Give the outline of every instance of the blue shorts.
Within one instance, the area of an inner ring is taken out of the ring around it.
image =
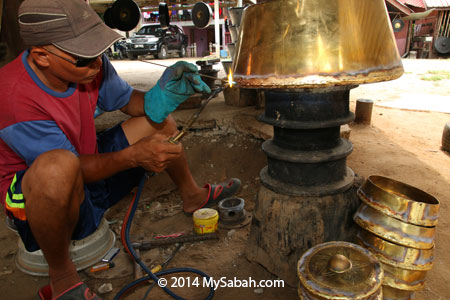
[[[118,202],[131,191],[133,187],[137,186],[145,171],[143,168],[135,168],[123,171],[109,178],[96,182],[84,185],[85,198],[80,207],[79,219],[72,236],[72,240],[79,240],[91,234],[97,229],[106,210]],[[98,135],[97,140],[99,154],[118,151],[130,146],[120,124],[119,124]],[[27,220],[22,220],[9,213],[9,216],[13,219],[27,251],[35,251],[40,249],[40,248],[33,236]],[[15,180],[9,189],[8,193],[12,199],[19,199],[21,194],[21,182],[26,170],[24,170],[16,173]]]

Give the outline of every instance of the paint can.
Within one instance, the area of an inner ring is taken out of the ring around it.
[[[193,216],[194,228],[195,232],[198,234],[214,233],[217,229],[219,216],[217,210],[209,208],[203,208],[194,212]]]

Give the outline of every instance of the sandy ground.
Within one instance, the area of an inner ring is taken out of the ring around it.
[[[450,60],[404,60],[405,74],[396,81],[359,86],[351,92],[351,109],[354,110],[356,99],[365,98],[375,100],[371,126],[350,124],[351,132],[350,139],[355,149],[348,159],[348,165],[358,174],[365,177],[376,174],[390,177],[417,187],[437,197],[441,203],[440,219],[436,236],[435,266],[428,274],[426,288],[416,294],[415,300],[450,299],[450,236],[448,232],[450,211],[449,203],[450,155],[440,150],[442,133],[445,123],[450,121],[450,80],[426,81],[419,79],[431,70],[450,70]],[[259,183],[259,172],[266,163],[266,159],[261,150],[261,144],[270,134],[270,129],[254,120],[263,111],[250,107],[239,108],[225,105],[222,93],[207,107],[201,116],[196,131],[187,136],[183,141],[192,172],[198,183],[217,182],[230,177],[239,177],[243,183],[239,195],[246,200],[246,210],[252,212]],[[233,230],[219,230],[220,240],[188,244],[182,247],[171,263],[169,267],[195,267],[216,278],[270,280],[277,278],[259,265],[249,262],[245,257],[246,240],[250,227]],[[148,179],[132,229],[132,240],[149,239],[155,235],[192,231],[192,219],[181,213],[181,202],[174,185],[165,173]],[[17,237],[4,226],[0,226],[0,299],[34,299],[37,289],[47,283],[47,278],[27,275],[18,270],[14,263]],[[111,283],[114,291],[102,297],[112,300],[120,288],[132,281],[133,266],[122,250],[115,260],[116,268],[93,275],[80,271],[81,276],[95,290],[104,283]],[[121,76],[136,88],[147,89],[155,83],[162,72],[163,68],[137,61],[113,61],[114,65]],[[282,288],[219,288],[214,299],[298,299],[296,289],[286,286]],[[121,222],[131,195],[108,212],[107,219],[112,222],[111,228],[119,235]],[[143,261],[150,266],[163,262],[174,248],[169,247],[143,252]],[[120,113],[106,113],[97,119],[97,126],[100,131],[123,119],[124,115]],[[190,299],[204,299],[208,292],[205,288],[177,289],[183,297]],[[173,113],[180,125],[193,113],[190,109]],[[125,299],[141,299],[147,288],[141,287]],[[156,287],[148,299],[170,299]],[[156,62],[171,65],[175,59]],[[215,65],[220,71],[219,76],[225,76],[220,65]],[[178,275],[188,279],[187,274]]]

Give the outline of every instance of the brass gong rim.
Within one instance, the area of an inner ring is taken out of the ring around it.
[[[383,239],[370,232],[360,228],[358,231],[357,236],[358,244],[367,249],[375,255],[379,261],[392,266],[412,270],[429,270],[432,268],[434,260],[434,247],[430,249],[417,249],[409,247],[401,246]]]
[[[417,188],[393,179],[387,177],[375,175],[371,175],[358,190],[358,195],[363,202],[387,215],[405,222],[421,226],[427,226],[429,227],[438,225],[439,207],[439,201],[431,195]]]
[[[403,222],[399,220],[383,214],[383,213],[365,204],[361,204],[354,216],[354,221],[362,228],[384,239],[397,244],[418,249],[430,249],[434,247],[434,239],[435,227],[425,227]]]

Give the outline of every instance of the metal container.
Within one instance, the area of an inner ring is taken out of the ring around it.
[[[372,300],[377,299],[382,299],[381,285],[383,280],[383,271],[380,264],[370,252],[363,248],[357,245],[345,242],[328,242],[313,247],[303,254],[298,263],[297,273],[300,280],[299,295],[301,299],[368,299]]]
[[[77,270],[79,271],[89,267],[98,262],[113,246],[115,242],[115,235],[110,229],[105,219],[103,218],[99,226],[95,232],[82,240],[72,241],[69,250],[71,259],[74,263]],[[48,265],[41,249],[33,252],[28,252],[25,248],[21,239],[19,237],[18,252],[15,259],[17,267],[22,271],[27,274],[38,276],[48,276]]]
[[[221,200],[218,204],[218,209],[220,221],[225,223],[232,224],[236,224],[242,222],[246,217],[246,212],[244,208],[245,204],[244,199],[236,197],[228,198]]]
[[[384,239],[397,244],[418,249],[430,249],[434,247],[434,239],[435,227],[427,227],[419,226],[403,222],[394,218],[385,215],[379,211],[363,203],[358,209],[354,216],[354,221],[361,227]]]
[[[218,225],[218,223],[219,215],[217,210],[209,208],[203,208],[196,210],[193,215],[193,217],[194,229],[197,234],[205,234],[212,233],[216,232]]]
[[[390,80],[400,77],[404,73],[384,0],[363,1],[359,0],[273,0],[260,3],[247,7],[240,24],[240,33],[234,65],[234,78],[242,87],[261,88],[307,88],[340,85],[349,85]]]
[[[397,289],[409,291],[417,291],[423,289],[425,282],[427,271],[411,270],[403,269],[398,267],[394,267],[383,263],[381,263],[384,271],[384,277],[383,284]]]
[[[414,292],[410,291],[407,291],[396,289],[386,285],[382,285],[383,295],[383,299],[386,300],[412,300],[414,297]]]
[[[439,201],[431,195],[421,190],[407,184],[385,177],[381,176],[371,175],[364,183],[358,191],[359,198],[370,206],[387,215],[407,223],[423,226],[436,226],[438,222],[439,208]]]
[[[434,259],[434,247],[430,249],[417,249],[403,246],[392,243],[377,236],[363,229],[359,229],[357,236],[357,239],[359,244],[367,249],[375,255],[379,261],[392,266],[412,270],[429,270],[432,268]]]

